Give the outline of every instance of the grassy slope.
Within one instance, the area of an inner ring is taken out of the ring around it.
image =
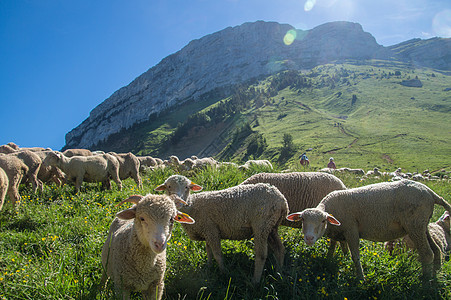
[[[178,155],[182,158],[197,155],[209,145],[225,146],[238,124],[248,120],[252,125],[253,130],[263,134],[269,146],[262,158],[276,160],[284,133],[291,134],[298,150],[289,162],[295,162],[301,153],[310,148],[314,149],[308,154],[313,168],[325,167],[330,156],[334,157],[338,166],[357,167],[367,169],[378,167],[389,170],[401,167],[410,172],[421,171],[425,169],[436,170],[451,167],[449,160],[451,149],[448,142],[451,138],[451,128],[449,120],[451,109],[451,91],[443,91],[451,87],[449,75],[442,74],[429,69],[412,69],[402,64],[373,61],[371,65],[361,65],[341,64],[320,66],[305,74],[311,79],[313,87],[296,90],[289,87],[279,91],[277,95],[265,99],[265,105],[257,108],[254,99],[250,99],[251,108],[242,112],[241,116],[236,116],[223,126],[201,130],[195,130],[180,143],[172,148],[162,152],[159,144],[165,136],[174,130],[178,122],[183,122],[189,114],[212,107],[221,99],[211,97],[199,102],[190,102],[171,112],[164,113],[164,117],[133,128],[113,140],[118,141],[125,140],[125,148],[109,148],[105,145],[106,149],[122,152],[131,150],[138,154],[153,153],[164,158],[172,154]],[[418,88],[401,86],[400,81],[408,79],[414,79],[417,75],[424,87]],[[260,90],[266,90],[272,76],[251,86]],[[231,160],[239,160],[243,158],[242,147]],[[216,140],[205,130],[221,134],[221,138]],[[332,86],[328,83],[333,76],[336,83]],[[396,71],[402,72],[400,76],[393,76]],[[358,98],[352,105],[353,94]],[[218,154],[219,150],[209,155]]]
[[[323,239],[313,247],[306,247],[299,230],[282,227],[279,230],[287,251],[282,272],[275,271],[271,254],[266,264],[261,283],[254,289],[251,284],[254,262],[253,241],[223,241],[222,245],[227,273],[221,275],[215,262],[211,267],[207,267],[207,256],[203,242],[190,241],[180,226],[176,224],[167,252],[168,265],[165,282],[166,288],[164,299],[298,299],[331,297],[335,299],[416,299],[424,298],[448,300],[451,295],[451,262],[445,262],[438,276],[438,282],[425,286],[421,286],[421,267],[415,256],[402,252],[395,256],[388,255],[381,243],[361,242],[361,259],[367,279],[366,283],[357,282],[354,275],[353,262],[338,250],[334,259],[326,260],[327,240]],[[144,189],[137,191],[133,180],[125,180],[123,192],[116,191],[114,183],[112,191],[101,192],[94,184],[85,184],[80,194],[73,195],[69,186],[59,188],[46,186],[43,194],[33,194],[27,189],[21,188],[22,199],[20,208],[16,211],[8,204],[0,214],[0,299],[112,299],[114,292],[110,281],[105,291],[97,290],[101,275],[100,252],[111,222],[116,212],[126,207],[115,207],[116,203],[132,194],[144,194],[150,192],[174,171],[165,170],[143,174]],[[194,181],[203,185],[205,190],[217,190],[236,185],[252,174],[266,170],[254,169],[244,173],[232,168],[220,170],[209,170],[194,174],[184,174]],[[445,181],[426,183],[436,192],[451,203],[451,185]],[[351,176],[343,176],[342,180],[350,188],[378,181],[374,180],[363,181]],[[437,206],[431,219],[436,220],[444,210]],[[133,299],[141,299],[138,294]]]

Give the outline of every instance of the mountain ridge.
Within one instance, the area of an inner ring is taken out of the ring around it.
[[[364,32],[360,24],[347,22],[334,22],[323,24],[305,32],[303,38],[297,39],[290,45],[283,44],[283,36],[290,30],[296,30],[292,25],[258,21],[228,28],[192,41],[179,51],[166,57],[162,61],[139,76],[128,85],[121,88],[92,110],[89,117],[66,135],[66,148],[88,148],[116,133],[137,123],[142,122],[172,106],[181,104],[188,100],[196,100],[203,94],[216,88],[239,83],[259,76],[268,75],[287,69],[309,69],[315,66],[336,60],[352,58],[357,59],[368,59],[372,58],[389,59],[390,53],[375,41],[371,34]]]

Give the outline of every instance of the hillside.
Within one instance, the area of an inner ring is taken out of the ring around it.
[[[240,85],[215,90],[196,102],[190,102],[178,107],[164,111],[159,117],[124,130],[96,146],[99,150],[130,151],[140,154],[150,154],[162,157],[175,154],[183,158],[193,155],[205,156],[210,155],[220,159],[237,160],[252,158],[268,158],[276,162],[289,165],[296,162],[301,153],[307,151],[313,167],[325,167],[330,156],[334,156],[338,166],[357,167],[368,169],[376,166],[391,170],[399,166],[412,171],[427,169],[436,170],[449,167],[451,128],[449,120],[451,109],[451,83],[449,75],[430,69],[411,68],[408,64],[374,60],[365,65],[353,63],[321,65],[309,71],[285,71]],[[284,134],[291,134],[295,148],[288,157],[279,157]],[[421,83],[421,87],[411,86],[410,82]]]

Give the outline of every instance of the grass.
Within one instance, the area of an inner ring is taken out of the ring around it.
[[[356,280],[351,259],[338,251],[333,259],[326,260],[327,238],[323,239],[313,247],[306,247],[299,230],[280,226],[279,231],[287,250],[283,269],[279,272],[275,271],[273,258],[269,255],[260,284],[254,288],[251,283],[254,264],[253,241],[223,241],[222,245],[227,272],[223,274],[219,272],[217,265],[208,266],[204,243],[189,240],[178,223],[174,229],[167,251],[168,268],[166,273],[164,299],[320,299],[324,298],[341,299],[410,299],[414,298],[447,299],[451,298],[451,262],[445,262],[435,282],[428,285],[421,285],[421,267],[414,255],[402,251],[396,256],[389,256],[381,243],[361,242],[362,265],[368,281],[363,283]],[[125,207],[115,207],[116,203],[132,194],[147,194],[174,172],[169,170],[142,173],[144,188],[138,191],[132,179],[125,180],[123,191],[117,191],[113,183],[113,191],[101,191],[96,184],[84,184],[81,192],[73,195],[73,187],[66,185],[62,187],[46,186],[43,193],[33,194],[27,187],[20,187],[22,199],[19,208],[14,209],[9,202],[0,213],[0,299],[110,299],[114,297],[114,289],[110,280],[105,290],[99,290],[101,271],[100,253],[111,222],[117,212]],[[185,173],[188,177],[208,190],[222,189],[238,184],[250,175],[266,170],[257,168],[242,172],[231,167],[219,170],[208,170],[197,173]],[[431,182],[426,184],[451,203],[451,186],[448,181]],[[342,176],[342,180],[349,188],[384,180],[388,178],[363,181],[353,176]],[[442,214],[442,207],[435,207],[433,221]],[[140,299],[140,294],[134,294],[133,298]]]

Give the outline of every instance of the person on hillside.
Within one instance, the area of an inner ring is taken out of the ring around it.
[[[308,156],[307,158],[305,151],[300,157],[300,164],[303,166],[307,166],[309,165],[309,161]]]
[[[328,168],[332,169],[336,169],[336,165],[334,161],[334,158],[332,157],[330,157],[329,162],[327,166]]]

